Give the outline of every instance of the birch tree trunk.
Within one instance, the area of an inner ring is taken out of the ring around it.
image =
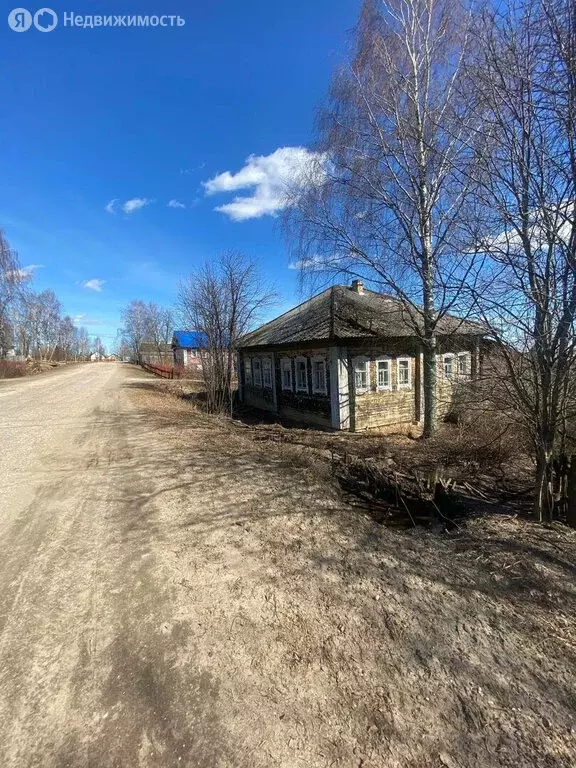
[[[468,196],[467,168],[472,159],[469,139],[471,110],[464,63],[469,53],[473,17],[465,3],[458,0],[366,0],[355,33],[355,52],[346,66],[335,74],[327,103],[320,112],[318,145],[309,172],[297,181],[288,197],[286,220],[288,231],[295,236],[304,270],[314,277],[321,273],[361,279],[378,290],[394,295],[404,306],[406,318],[424,351],[424,435],[431,436],[436,428],[436,355],[439,325],[445,314],[463,310],[462,296],[475,254],[459,247],[460,230]]]
[[[496,371],[488,393],[494,404],[515,417],[523,426],[533,446],[536,463],[534,509],[539,521],[549,524],[554,516],[552,487],[554,459],[566,414],[575,413],[576,323],[576,77],[576,7],[571,0],[525,0],[512,8],[489,8],[483,15],[474,77],[478,115],[477,157],[473,192],[476,203],[474,244],[482,254],[482,275],[475,288],[475,300],[486,325],[491,329],[502,365]]]

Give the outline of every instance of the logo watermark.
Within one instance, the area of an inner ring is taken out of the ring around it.
[[[34,25],[40,32],[50,32],[57,26],[58,22],[57,14],[51,9],[47,8],[42,8],[34,14]]]
[[[8,16],[8,23],[11,29],[16,32],[25,32],[32,26],[32,14],[26,9],[22,8],[18,8],[11,11]]]
[[[71,12],[65,12],[62,16],[62,26],[75,28],[94,29],[109,27],[181,27],[185,25],[185,19],[177,15],[91,15],[82,15]],[[57,13],[49,8],[42,8],[33,14],[25,8],[16,8],[8,13],[8,25],[15,32],[27,32],[33,25],[39,32],[49,32],[55,29],[59,22]]]

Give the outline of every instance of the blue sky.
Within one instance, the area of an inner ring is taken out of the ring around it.
[[[196,265],[230,247],[259,258],[267,276],[278,284],[283,310],[299,300],[297,272],[287,268],[292,259],[274,213],[275,181],[304,157],[297,149],[312,140],[314,109],[326,93],[331,73],[343,55],[360,6],[358,0],[295,0],[289,2],[215,0],[195,3],[121,0],[117,2],[51,3],[61,22],[48,34],[33,28],[17,34],[7,25],[8,6],[0,27],[1,170],[0,224],[24,266],[36,265],[34,287],[54,289],[68,312],[111,345],[118,326],[121,307],[134,298],[172,304],[179,279]],[[62,25],[64,11],[84,15],[179,14],[187,23],[181,27],[80,29]]]

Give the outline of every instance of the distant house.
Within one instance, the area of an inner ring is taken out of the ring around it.
[[[193,331],[180,331],[174,331],[171,348],[173,353],[174,364],[176,367],[202,371],[202,357],[201,350],[205,347],[204,336],[201,332]]]
[[[365,289],[361,281],[354,281],[351,286],[335,285],[242,338],[239,343],[239,395],[243,402],[253,407],[273,412],[285,418],[333,429],[355,431],[371,428],[406,428],[423,422],[423,365],[422,348],[401,302],[391,297]],[[437,389],[439,416],[448,412],[457,383],[478,375],[480,364],[480,343],[485,331],[480,325],[445,315],[438,324]]]
[[[171,367],[173,363],[172,346],[166,343],[146,342],[142,342],[139,347],[139,358],[138,362],[142,364]]]

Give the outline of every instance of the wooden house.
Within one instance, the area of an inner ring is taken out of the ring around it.
[[[178,330],[173,333],[172,346],[175,367],[196,371],[202,371],[202,356],[206,346],[204,334],[196,331],[186,331]]]
[[[275,413],[280,417],[326,428],[355,431],[373,428],[406,429],[423,423],[423,360],[421,343],[406,309],[396,298],[364,289],[362,281],[354,281],[351,286],[335,285],[242,338],[239,344],[239,397],[245,405]],[[456,385],[480,374],[480,342],[486,331],[478,324],[445,314],[438,323],[437,392],[439,417],[448,413]]]

